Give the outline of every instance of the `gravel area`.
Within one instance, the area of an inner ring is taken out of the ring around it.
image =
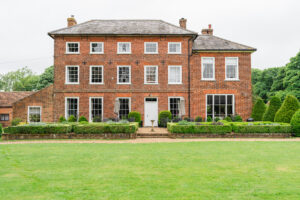
[[[139,139],[127,140],[29,140],[7,141],[0,141],[0,145],[9,144],[33,144],[38,143],[36,144],[45,143],[109,143],[107,144],[116,143],[135,143],[133,144],[140,143],[166,143],[187,142],[199,142],[220,141],[271,141],[275,141],[286,142],[295,141],[300,142],[300,138],[269,138],[223,138],[195,139],[180,139],[160,138],[137,138]]]

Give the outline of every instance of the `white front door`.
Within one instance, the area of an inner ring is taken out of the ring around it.
[[[158,124],[158,103],[157,98],[145,98],[145,105],[144,122],[144,126],[152,126],[152,124],[151,120],[154,120],[154,126],[157,126]]]

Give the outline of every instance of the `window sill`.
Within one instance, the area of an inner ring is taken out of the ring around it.
[[[241,81],[238,79],[226,79],[223,81]]]
[[[131,83],[116,83],[119,85],[131,85]]]
[[[104,52],[90,52],[91,56],[93,54],[104,54]]]
[[[170,85],[181,85],[183,83],[167,83]]]
[[[126,55],[127,54],[131,54],[131,52],[126,53],[128,52],[124,53],[121,53],[119,52],[116,54],[120,55],[125,54]]]
[[[151,55],[152,54],[153,55],[157,55],[159,53],[157,52],[148,52],[150,53],[144,52],[144,54]]]
[[[146,85],[158,85],[158,83],[143,83]]]
[[[69,53],[67,52],[64,54],[69,55],[76,55],[80,54],[80,52],[76,53]]]
[[[88,84],[93,85],[104,85],[104,83],[91,83],[91,82]]]
[[[201,81],[217,81],[214,79],[201,79]]]
[[[183,54],[181,52],[177,53],[171,53],[169,52],[167,53],[173,55],[171,54],[175,55],[178,55]]]
[[[79,83],[65,83],[65,85],[79,85]]]

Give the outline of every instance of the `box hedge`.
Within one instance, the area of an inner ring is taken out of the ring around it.
[[[113,133],[134,133],[138,130],[138,126],[139,126],[137,122],[132,122],[134,123],[96,123],[82,124],[78,124],[74,126],[74,133],[79,134],[94,134]]]
[[[67,124],[26,124],[28,125],[14,126],[8,127],[4,129],[4,132],[10,134],[55,134],[66,133],[70,133],[72,129],[72,126]]]
[[[261,122],[251,123],[244,122],[240,123],[230,123],[230,124],[232,127],[232,131],[236,133],[291,133],[292,131],[290,124],[284,123],[279,123],[265,122]]]
[[[199,125],[196,124],[198,123],[192,123],[188,125],[179,125],[176,123],[168,123],[168,130],[172,133],[180,133],[199,134],[224,134],[232,132],[232,129],[230,125],[212,125],[208,123]]]
[[[134,121],[139,123],[141,126],[141,114],[137,111],[131,111],[128,115],[128,119],[133,118],[134,118]]]

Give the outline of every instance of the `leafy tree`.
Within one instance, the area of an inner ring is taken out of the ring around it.
[[[266,109],[266,105],[265,104],[261,98],[259,98],[256,102],[253,108],[253,110],[251,116],[255,121],[261,121],[264,113]]]
[[[299,102],[296,97],[295,97],[291,95],[287,95],[283,103],[280,108],[275,115],[274,121],[277,122],[281,122],[290,123],[290,121],[295,112],[299,109]]]
[[[49,66],[51,67],[46,68],[43,74],[40,75],[39,80],[36,87],[38,91],[39,90],[42,89],[52,84],[53,84],[54,80],[54,66]]]
[[[39,76],[35,75],[29,75],[24,77],[23,77],[16,81],[13,85],[13,91],[34,91],[36,90],[36,86],[39,79]]]
[[[271,97],[270,103],[266,111],[263,116],[263,121],[272,121],[273,123],[275,115],[278,110],[279,109],[281,105],[281,101],[279,97],[275,96]]]

